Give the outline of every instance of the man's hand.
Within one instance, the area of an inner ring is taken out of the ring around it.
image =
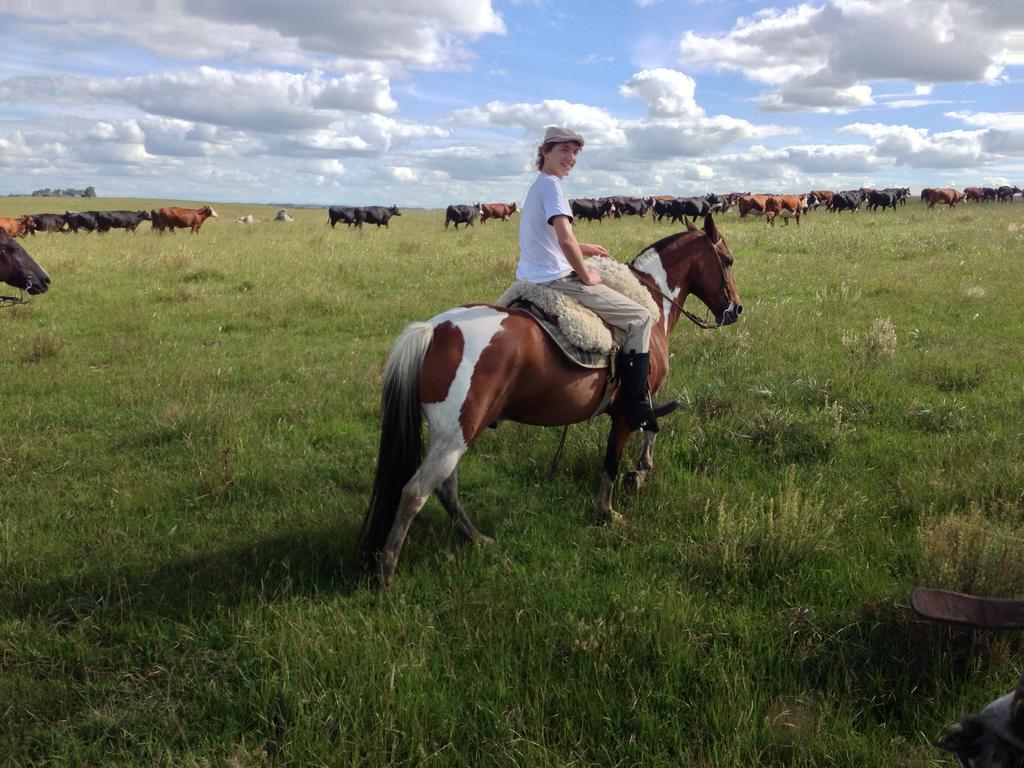
[[[606,257],[609,255],[606,249],[602,246],[597,244],[583,243],[579,243],[580,250],[584,256],[601,256]]]
[[[595,269],[588,267],[584,271],[585,274],[579,274],[577,275],[581,282],[586,285],[597,285],[602,283],[602,279],[600,273]]]

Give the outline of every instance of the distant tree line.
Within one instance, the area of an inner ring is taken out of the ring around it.
[[[56,188],[45,188],[36,190],[31,193],[32,196],[51,197],[78,197],[91,198],[96,197],[96,192],[94,186],[89,186],[82,190],[69,188],[64,189]]]

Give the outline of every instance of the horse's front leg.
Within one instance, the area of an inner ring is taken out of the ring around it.
[[[658,433],[643,430],[643,441],[640,455],[636,469],[629,472],[624,477],[623,486],[626,493],[632,495],[638,493],[645,481],[647,474],[654,468],[653,455],[653,449]]]
[[[612,427],[609,434],[604,461],[597,506],[598,517],[600,522],[614,524],[622,521],[622,516],[612,507],[612,500],[615,482],[618,472],[622,454],[629,435],[629,431],[623,414],[617,413],[612,420]]]

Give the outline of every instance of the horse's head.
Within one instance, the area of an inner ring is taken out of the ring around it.
[[[48,288],[51,281],[48,275],[29,255],[22,246],[0,229],[0,281],[21,289],[32,295],[44,293]]]
[[[670,236],[650,246],[635,258],[631,265],[635,270],[649,275],[654,281],[666,321],[666,331],[678,316],[669,321],[673,307],[701,327],[716,327],[736,322],[743,310],[732,269],[734,259],[711,214],[705,216],[704,229],[699,229],[687,219],[687,231]],[[716,321],[714,325],[704,322],[683,308],[683,303],[692,292],[712,311]]]

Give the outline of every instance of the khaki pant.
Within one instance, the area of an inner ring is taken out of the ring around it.
[[[654,320],[648,309],[604,284],[591,286],[585,285],[573,274],[544,284],[545,286],[566,294],[597,314],[607,324],[625,332],[626,336],[622,351],[628,353],[632,352],[647,353],[649,349],[650,336]]]

